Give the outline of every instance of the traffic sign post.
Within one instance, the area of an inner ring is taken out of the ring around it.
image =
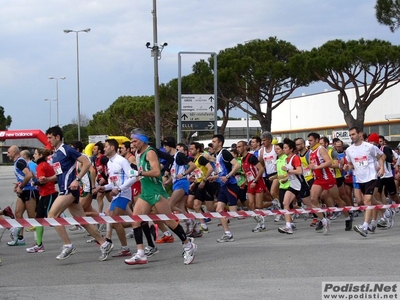
[[[179,52],[178,55],[178,132],[177,140],[181,142],[181,131],[213,131],[217,134],[217,54],[214,52]],[[181,94],[182,87],[181,84],[181,54],[199,54],[212,55],[214,58],[214,94]]]

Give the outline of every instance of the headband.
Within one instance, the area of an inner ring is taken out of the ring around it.
[[[132,134],[131,137],[133,139],[137,139],[141,141],[146,144],[148,144],[149,140],[149,138],[147,136],[139,134]]]

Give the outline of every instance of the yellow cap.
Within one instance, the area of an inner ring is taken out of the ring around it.
[[[278,140],[275,138],[274,137],[271,143],[271,144],[276,145],[278,144]]]

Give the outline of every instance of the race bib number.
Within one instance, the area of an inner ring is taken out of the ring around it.
[[[265,164],[273,164],[274,162],[274,157],[272,156],[264,156],[264,160]]]
[[[251,171],[247,171],[249,172],[246,172],[246,178],[248,182],[252,182],[255,178]]]
[[[175,168],[171,168],[170,173],[172,178],[175,178],[176,176],[176,172]]]
[[[221,173],[222,172],[222,168],[220,163],[218,161],[216,164],[216,170],[217,174]]]
[[[109,179],[111,183],[115,186],[119,186],[118,182],[119,180],[118,181],[118,176],[114,175],[113,176],[109,176]]]
[[[366,167],[368,165],[368,161],[367,156],[360,156],[362,157],[357,157],[354,159],[355,163],[356,166],[361,167]]]
[[[307,166],[308,167],[303,167],[303,176],[307,176],[311,175],[311,171],[309,167]]]
[[[197,179],[201,179],[203,176],[203,174],[201,170],[200,169],[196,169],[192,172],[194,173],[194,177]]]
[[[56,175],[61,175],[63,173],[60,162],[55,162],[57,163],[53,163],[53,168]]]

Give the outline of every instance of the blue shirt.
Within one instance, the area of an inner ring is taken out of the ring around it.
[[[53,162],[53,166],[56,176],[57,174],[57,179],[60,191],[61,192],[67,191],[72,182],[76,179],[76,161],[82,154],[77,151],[69,146],[62,143],[59,148],[55,151],[52,157]]]

